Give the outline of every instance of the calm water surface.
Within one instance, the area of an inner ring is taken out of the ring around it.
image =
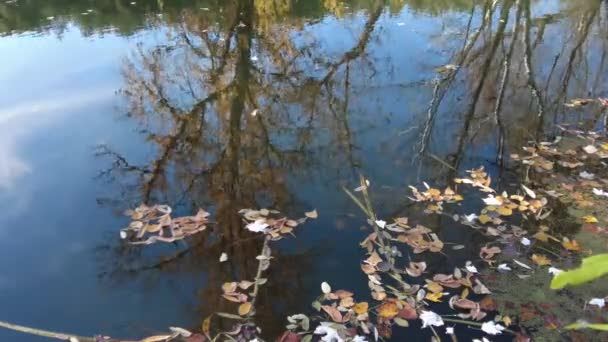
[[[360,173],[372,180],[375,204],[382,216],[419,216],[420,209],[407,201],[407,185],[425,182],[442,185],[472,166],[485,165],[506,188],[515,178],[508,161],[509,152],[529,141],[554,133],[554,124],[599,115],[593,108],[572,111],[562,105],[568,98],[607,96],[608,3],[601,1],[497,1],[449,0],[436,1],[234,0],[167,1],[85,0],[3,0],[0,6],[0,209],[0,320],[86,335],[101,333],[128,338],[151,334],[175,325],[196,329],[212,311],[235,311],[234,305],[220,298],[222,282],[254,277],[261,241],[245,231],[236,212],[242,208],[272,207],[296,217],[316,207],[321,217],[298,230],[296,238],[280,242],[257,308],[265,336],[276,336],[284,327],[284,315],[308,311],[323,281],[367,295],[367,282],[358,265],[365,252],[356,247],[365,234],[363,217],[340,188],[355,186]],[[175,245],[132,248],[119,241],[118,229],[128,224],[121,212],[140,203],[166,203],[185,215],[202,206],[218,219],[213,231]],[[445,218],[420,218],[446,242],[467,244],[463,250],[429,256],[434,272],[449,270],[475,257],[483,240]],[[1,341],[40,341],[36,338],[0,330]],[[222,251],[230,255],[227,263],[217,262]]]

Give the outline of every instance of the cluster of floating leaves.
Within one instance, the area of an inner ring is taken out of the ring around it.
[[[205,230],[208,223],[209,214],[200,208],[195,216],[187,216],[175,218],[171,218],[172,208],[166,205],[161,205],[147,206],[143,204],[133,210],[128,210],[125,214],[131,218],[132,222],[125,228],[120,231],[120,235],[122,239],[126,239],[130,244],[142,244],[147,245],[159,242],[163,242],[168,243],[180,240]]]
[[[269,236],[273,240],[280,240],[286,235],[293,235],[293,230],[299,225],[303,224],[308,219],[315,219],[318,217],[318,213],[314,210],[310,212],[306,212],[304,217],[296,220],[288,218],[282,215],[280,211],[265,209],[256,210],[250,209],[243,209],[238,212],[240,213],[246,222],[246,229],[258,233],[263,233]]]

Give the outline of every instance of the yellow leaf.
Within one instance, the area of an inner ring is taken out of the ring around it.
[[[483,214],[478,217],[478,219],[482,224],[486,224],[490,222],[492,222],[492,218],[491,218],[487,215]]]
[[[441,292],[437,292],[439,293],[427,293],[425,297],[427,299],[434,302],[443,302],[440,300],[443,296],[443,293]]]
[[[453,200],[456,201],[461,201],[465,198],[459,194],[458,194],[454,196]]]
[[[571,240],[567,238],[564,238],[562,244],[565,249],[572,251],[579,251],[581,250],[581,246],[580,245],[576,240]]]
[[[441,191],[437,189],[433,188],[431,188],[426,192],[429,196],[434,197],[442,196],[441,195]]]
[[[468,288],[465,287],[462,292],[460,296],[461,298],[466,299],[468,297],[469,293],[469,292]]]
[[[583,219],[586,223],[598,223],[598,221],[596,217],[588,215],[589,216],[584,216]]]
[[[540,266],[549,265],[551,264],[551,260],[549,259],[545,256],[541,254],[533,254],[531,258],[534,263]]]
[[[510,326],[512,322],[512,319],[508,316],[503,316],[503,319],[502,319],[506,326]]]
[[[512,209],[504,206],[499,208],[498,208],[497,212],[501,215],[504,216],[508,216],[512,215],[513,212]]]
[[[391,302],[386,302],[379,306],[378,308],[378,315],[381,317],[388,318],[392,318],[396,316],[399,312],[399,310],[396,304]]]
[[[240,305],[238,309],[238,313],[240,316],[244,316],[249,314],[251,312],[252,308],[252,303],[250,302],[245,302]]]
[[[495,206],[487,206],[486,209],[488,211],[496,211],[497,209],[497,207]]]
[[[549,238],[549,235],[542,231],[540,231],[535,234],[532,236],[536,239],[543,242],[547,242]]]
[[[211,316],[209,316],[203,321],[202,326],[202,331],[205,335],[209,335],[211,322]]]
[[[151,336],[143,339],[141,342],[157,342],[166,341],[173,337],[171,336],[173,335],[154,335],[156,336]]]
[[[433,293],[440,293],[443,291],[443,287],[438,283],[433,281],[427,281],[427,283],[426,287],[428,290],[429,291]]]
[[[366,302],[359,302],[361,303],[357,303],[353,308],[354,312],[358,315],[360,315],[368,312],[369,304]]]

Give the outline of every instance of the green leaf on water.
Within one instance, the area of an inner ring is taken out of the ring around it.
[[[596,330],[604,331],[608,331],[608,324],[593,324],[581,322],[577,322],[568,325],[564,328],[569,330],[578,329],[582,329],[586,328]]]
[[[579,285],[599,278],[608,273],[608,254],[601,254],[583,259],[582,264],[579,268],[557,274],[551,281],[551,289],[561,289],[569,285]]]
[[[409,326],[409,322],[407,320],[397,317],[395,318],[394,319],[394,323],[399,326],[403,327],[407,327]]]

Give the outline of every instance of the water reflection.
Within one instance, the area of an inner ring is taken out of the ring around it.
[[[387,44],[396,43],[383,37],[389,19],[382,19],[387,10],[383,1],[377,1],[353,20],[353,39],[346,44],[329,46],[321,24],[291,18],[278,20],[290,10],[288,1],[274,7],[260,1],[238,0],[222,7],[220,26],[196,10],[184,10],[179,20],[156,19],[149,22],[165,35],[161,43],[141,45],[123,65],[124,87],[121,92],[128,104],[127,116],[139,124],[139,132],[152,147],[153,158],[139,165],[120,153],[120,147],[100,146],[99,155],[112,159],[112,167],[101,173],[123,185],[121,196],[128,203],[168,203],[186,208],[213,208],[218,225],[212,237],[199,237],[190,242],[188,248],[145,268],[163,271],[178,269],[188,272],[205,270],[208,278],[200,293],[204,316],[214,310],[230,309],[220,299],[219,284],[227,280],[252,278],[260,242],[243,231],[237,211],[242,208],[274,207],[291,213],[306,208],[293,183],[305,183],[321,170],[327,180],[349,180],[362,171],[381,176],[384,172],[368,164],[375,159],[368,152],[377,143],[392,142],[419,157],[393,168],[397,172],[416,167],[421,174],[448,181],[470,164],[491,163],[502,179],[509,151],[553,131],[554,125],[578,119],[580,114],[600,115],[596,108],[586,108],[574,114],[562,105],[568,98],[605,95],[606,85],[598,76],[604,70],[606,37],[598,37],[606,15],[601,2],[578,6],[566,2],[537,7],[527,0],[471,3],[468,11],[449,21],[461,38],[444,46],[431,46],[431,50],[441,49],[446,67],[438,74],[422,69],[428,80],[413,81],[406,86],[427,93],[406,120],[398,113],[361,112],[351,104],[363,83],[370,88],[389,79],[399,65]],[[281,255],[281,270],[270,271],[269,293],[282,293],[281,307],[272,304],[270,296],[262,300],[261,319],[274,334],[282,327],[273,318],[285,315],[287,307],[305,307],[309,299],[297,295],[305,289],[294,269],[306,270],[311,252]],[[404,134],[385,138],[383,130],[396,123]],[[216,256],[225,250],[231,257],[228,268],[216,262]],[[412,210],[393,203],[384,210],[412,215]],[[400,159],[403,152],[388,148],[388,159]],[[430,223],[440,233],[447,224],[441,219]],[[382,95],[372,94],[366,101],[387,101]],[[326,7],[339,16],[342,10],[325,2]],[[378,125],[378,117],[387,117],[388,123]],[[410,90],[405,90],[405,97],[413,100]],[[551,5],[562,6],[556,14]]]
[[[101,181],[109,181],[115,192],[99,201],[120,211],[141,203],[167,203],[185,214],[200,206],[214,212],[217,222],[211,231],[182,244],[144,249],[117,245],[116,236],[103,249],[104,279],[123,285],[138,279],[184,279],[198,292],[195,323],[213,311],[234,311],[234,306],[220,299],[221,282],[253,278],[261,240],[243,230],[238,209],[270,207],[295,215],[318,206],[328,228],[336,217],[343,230],[321,230],[278,247],[258,309],[261,323],[269,337],[277,334],[284,324],[276,318],[308,307],[320,278],[335,276],[353,289],[366,289],[356,266],[361,254],[353,249],[362,235],[350,214],[356,211],[340,191],[341,184],[352,184],[360,172],[368,176],[379,191],[375,199],[382,216],[419,216],[420,208],[405,202],[403,186],[424,180],[444,184],[465,169],[484,163],[505,187],[517,174],[508,161],[509,153],[529,141],[556,134],[555,124],[577,121],[584,116],[593,116],[601,128],[606,114],[593,105],[573,110],[562,105],[570,98],[606,96],[607,10],[606,1],[381,1],[377,0],[343,1],[236,0],[230,1],[138,1],[134,6],[125,1],[23,1],[0,4],[1,32],[11,34],[29,31],[60,34],[75,24],[85,35],[112,32],[127,35],[142,31],[150,34],[122,61],[121,117],[116,124],[136,123],[137,132],[129,143],[145,145],[140,149],[112,142],[98,146],[96,153],[107,165],[99,174]],[[446,241],[468,245],[458,256],[435,255],[442,261],[433,264],[448,268],[476,256],[482,240],[458,229],[440,217],[425,221]],[[217,259],[225,251],[229,256],[229,262],[220,264]],[[316,246],[322,241],[332,246],[325,251]],[[470,208],[456,208],[468,214]]]

